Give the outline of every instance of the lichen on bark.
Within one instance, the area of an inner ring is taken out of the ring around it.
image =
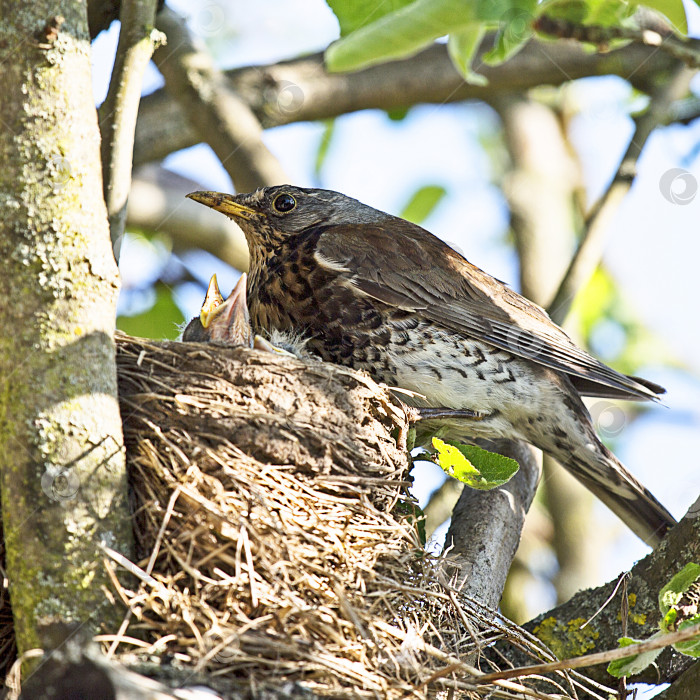
[[[0,51],[4,69],[0,75],[0,118],[4,125],[0,135],[0,204],[4,211],[0,243],[0,481],[7,566],[19,651],[41,645],[41,626],[58,619],[75,622],[94,630],[121,614],[108,601],[101,587],[108,583],[99,547],[100,541],[125,552],[131,548],[131,525],[127,506],[123,441],[117,401],[113,335],[118,276],[109,241],[109,231],[102,193],[99,135],[92,93],[86,2],[37,2],[22,4],[0,0]]]

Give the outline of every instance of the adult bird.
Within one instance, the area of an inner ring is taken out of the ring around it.
[[[600,441],[580,396],[654,401],[665,389],[649,381],[619,373],[580,349],[548,316],[545,311],[477,267],[425,229],[333,191],[281,185],[238,195],[201,191],[187,196],[234,219],[244,232],[250,251],[248,302],[254,331],[296,331],[308,338],[308,348],[325,360],[367,371],[376,380],[417,393],[417,404],[478,411],[479,421],[462,421],[452,426],[455,437],[523,439],[551,455],[615,512],[635,533],[653,547],[676,520]]]

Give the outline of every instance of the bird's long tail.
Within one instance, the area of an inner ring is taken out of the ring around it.
[[[652,493],[637,480],[605,446],[596,439],[596,443],[568,454],[559,456],[564,466],[585,486],[602,501],[636,534],[650,546],[655,547],[661,540],[668,529],[675,525],[676,521],[666,508],[658,501]]]

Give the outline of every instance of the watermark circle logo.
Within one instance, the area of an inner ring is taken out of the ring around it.
[[[62,190],[68,183],[72,176],[72,169],[69,160],[62,156],[53,156],[48,163],[48,170],[51,178],[53,191]]]
[[[501,22],[503,42],[509,47],[518,45],[525,41],[533,32],[532,28],[534,19],[533,15],[525,9],[521,9],[516,7],[509,10],[504,14]]]
[[[690,172],[682,168],[672,168],[664,173],[659,182],[659,186],[662,196],[668,201],[674,204],[685,205],[690,204],[694,199],[698,190],[698,185],[697,178]]]
[[[80,484],[78,475],[74,470],[65,468],[53,469],[49,468],[42,476],[41,481],[41,487],[44,492],[52,501],[63,502],[71,500],[77,495]]]
[[[540,338],[529,331],[513,326],[508,331],[506,341],[508,348],[515,354],[522,357],[536,359],[542,355],[542,351],[544,347],[544,343]]]
[[[622,431],[627,423],[627,416],[624,410],[617,405],[613,403],[605,401],[597,401],[590,409],[591,418],[598,433],[604,437],[611,438],[617,437]]]
[[[297,85],[290,81],[283,80],[278,83],[279,87],[276,101],[278,109],[280,113],[288,115],[296,113],[302,107],[305,98],[302,89]]]
[[[197,8],[190,17],[190,25],[194,33],[199,36],[206,37],[213,36],[218,33],[225,27],[226,21],[226,17],[224,9],[221,4],[214,2],[206,2]]]

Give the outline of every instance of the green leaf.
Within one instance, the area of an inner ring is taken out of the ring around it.
[[[420,225],[432,212],[442,200],[445,196],[447,192],[445,188],[439,185],[427,185],[420,188],[416,191],[400,213],[400,217]]]
[[[499,19],[497,34],[494,47],[482,57],[484,62],[490,65],[502,63],[518,51],[534,34],[533,25],[537,9],[535,0],[516,0],[504,15]]]
[[[432,443],[437,452],[437,463],[446,473],[473,488],[481,490],[489,490],[497,487],[509,481],[518,470],[518,463],[514,460],[485,450],[476,446],[453,443],[447,443],[434,436]]]
[[[117,321],[117,328],[130,335],[158,339],[176,339],[180,332],[179,327],[185,320],[183,314],[173,300],[172,290],[159,283],[156,287],[156,299],[153,305],[148,311],[131,316],[118,316]]]
[[[600,266],[594,273],[587,284],[575,298],[572,306],[571,313],[580,323],[580,333],[585,339],[589,337],[595,325],[601,317],[607,314],[617,295],[614,279],[604,267]]]
[[[384,0],[380,2],[373,0],[326,0],[327,4],[333,12],[338,20],[340,27],[341,36],[345,36],[365,25],[375,22],[383,16],[413,2],[413,0]]]
[[[700,657],[700,636],[699,636],[692,639],[674,644],[673,648],[686,655],[696,658]],[[677,626],[679,631],[700,624],[700,613],[682,622]]]
[[[538,11],[539,16],[543,14],[555,18],[562,19],[575,24],[587,25],[610,26],[620,23],[633,12],[633,8],[628,0],[547,0],[539,6]]]
[[[459,72],[468,83],[482,86],[488,83],[486,78],[472,70],[472,62],[486,31],[485,25],[480,23],[472,23],[449,35],[447,47],[450,58]]]
[[[331,119],[323,121],[324,128],[316,154],[314,166],[314,176],[318,179],[328,154],[332,139],[335,132],[335,120]]]
[[[479,19],[477,5],[483,4],[484,0],[467,3],[462,0],[416,0],[411,3],[383,16],[370,24],[364,25],[329,46],[325,54],[327,68],[331,71],[351,71],[390,60],[406,57],[415,53],[435,40]]]
[[[636,674],[640,672],[650,665],[657,657],[663,649],[654,650],[637,654],[610,662],[607,668],[608,673],[617,678],[627,677]],[[621,648],[640,643],[640,640],[627,637],[623,637],[618,640]],[[653,639],[663,635],[659,632],[651,637]]]
[[[700,578],[700,565],[695,563],[689,563],[684,566],[682,570],[675,574],[667,584],[663,587],[659,593],[659,607],[661,614],[665,617],[672,606],[676,605],[680,600],[683,595],[690,587],[696,581]]]
[[[634,2],[630,3],[635,6],[640,4],[651,8],[659,12],[667,18],[677,32],[687,36],[688,32],[687,18],[682,0],[646,0],[642,3]]]
[[[403,120],[408,114],[411,108],[407,107],[399,107],[385,111],[387,115],[390,120],[398,122]]]
[[[588,14],[585,21],[588,24],[603,26],[610,26],[619,24],[634,11],[631,4],[625,0],[588,0]]]

